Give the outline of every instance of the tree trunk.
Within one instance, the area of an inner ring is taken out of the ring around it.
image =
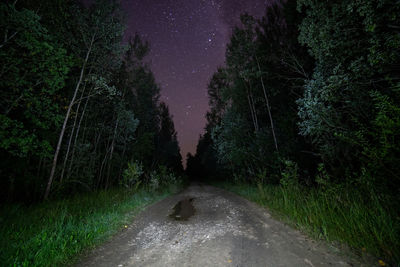
[[[121,177],[123,174],[123,168],[125,163],[124,159],[126,151],[126,142],[124,142],[123,153],[122,151],[121,161],[119,173],[119,177]],[[125,140],[127,139],[127,135],[125,135]]]
[[[247,90],[247,97],[251,114],[254,128],[257,133],[258,130],[258,123],[257,118],[255,112],[254,104],[252,100],[250,89],[245,85],[245,86]]]
[[[98,136],[95,136],[93,142],[94,140],[94,146],[92,154],[94,154],[90,157],[89,166],[89,170],[92,170],[96,163],[96,158],[97,148],[99,144],[101,137],[102,133],[101,129],[99,132],[98,130]],[[97,189],[97,185],[95,180],[92,181],[92,187],[93,185],[94,189]]]
[[[51,170],[49,178],[44,196],[44,200],[47,200],[48,196],[49,196],[51,187],[53,180],[59,154],[64,135],[66,127],[72,107],[74,103],[81,84],[82,82],[86,66],[87,63],[91,52],[94,40],[95,35],[93,35],[91,41],[89,48],[82,66],[79,79],[77,84],[72,98],[68,107],[67,111],[62,128],[59,138],[54,156]]]
[[[70,163],[68,169],[68,174],[67,178],[69,178],[71,173],[72,166],[74,161],[75,150],[77,142],[77,141],[80,131],[81,124],[83,119],[86,112],[87,105],[89,100],[89,96],[86,100],[82,114],[79,121],[77,129],[75,136],[74,143],[72,147],[71,158]]]
[[[253,111],[250,98],[249,94],[247,94],[248,101],[251,114],[253,125],[256,132],[257,128],[255,122]]]
[[[255,106],[254,101],[251,90],[250,91],[250,98],[252,105],[254,115],[256,128],[256,132],[260,131],[259,130],[258,118],[257,117],[256,110]]]
[[[123,174],[123,168],[125,164],[123,163],[126,163],[124,160],[125,155],[126,151],[126,147],[124,146],[121,158],[121,161],[119,173],[119,179]]]
[[[98,183],[98,187],[96,188],[99,188],[103,179],[103,172],[104,166],[106,162],[108,155],[111,149],[109,144],[107,144],[106,148],[106,152],[101,165],[100,169]]]
[[[117,113],[117,118],[114,130],[113,138],[111,146],[110,156],[109,161],[110,162],[108,168],[107,176],[106,181],[106,185],[105,189],[107,190],[110,176],[110,173],[112,162],[113,153],[115,145],[116,134],[119,122],[118,114]]]
[[[66,166],[69,155],[72,139],[74,135],[75,129],[76,124],[78,116],[81,103],[81,101],[80,100],[76,109],[76,114],[73,125],[68,143],[66,155],[65,154],[62,170],[60,180],[60,185],[62,184]],[[85,85],[81,94],[81,99],[85,91],[85,87],[86,87]]]
[[[266,101],[267,109],[269,115],[271,127],[271,129],[273,137],[276,150],[279,154],[277,139],[276,138],[274,126],[271,110],[265,87],[264,82],[262,76],[261,69],[258,60],[257,56],[255,56],[259,72],[260,72],[260,79],[263,90],[264,96]]]

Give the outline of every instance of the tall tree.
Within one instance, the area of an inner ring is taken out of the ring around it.
[[[18,8],[13,4],[0,3],[0,16],[1,34],[4,38],[0,45],[0,60],[2,64],[2,69],[0,73],[1,102],[0,127],[0,146],[4,157],[9,164],[13,158],[20,162],[36,158],[37,163],[39,159],[48,158],[52,151],[52,138],[51,134],[59,125],[62,118],[60,103],[57,99],[59,91],[65,86],[65,81],[71,65],[71,59],[64,49],[58,47],[56,42],[41,23],[40,18],[36,13],[24,8]],[[15,176],[25,176],[14,172],[20,168],[15,168],[9,171],[9,182],[13,183]]]
[[[383,175],[398,173],[397,164],[392,165],[397,149],[393,142],[384,142],[387,150],[379,160],[365,155],[370,153],[365,148],[379,151],[383,140],[389,140],[398,138],[398,132],[392,127],[397,119],[397,111],[389,115],[388,111],[398,103],[398,90],[394,89],[399,78],[398,68],[400,60],[400,37],[398,27],[400,20],[400,4],[395,1],[382,0],[347,2],[343,1],[326,3],[305,0],[301,0],[298,7],[306,15],[300,27],[300,41],[308,46],[311,54],[316,60],[316,66],[312,78],[306,83],[304,95],[299,101],[300,133],[305,136],[310,137],[319,149],[325,163],[339,179],[352,176],[365,168],[375,177]],[[381,162],[380,171],[372,170],[369,165],[370,160]],[[382,122],[390,117],[392,125]],[[384,184],[389,181],[385,178],[377,184]],[[386,133],[381,132],[382,127],[388,127]],[[395,175],[397,182],[399,176]],[[382,123],[386,125],[377,126]]]
[[[118,46],[121,39],[123,27],[116,11],[117,5],[114,1],[98,0],[87,10],[77,7],[76,8],[78,28],[82,36],[82,41],[84,44],[84,50],[82,50],[82,60],[79,77],[76,83],[74,91],[68,106],[55,151],[52,166],[50,173],[49,178],[44,196],[44,200],[48,197],[54,177],[57,164],[58,157],[66,128],[71,112],[72,108],[75,103],[78,92],[81,88],[82,83],[87,74],[87,66],[91,63],[98,63],[100,58],[106,53]],[[107,84],[103,77],[99,76],[92,76],[99,87],[108,88]]]
[[[299,21],[292,17],[297,14],[295,2],[274,4],[267,9],[264,17],[258,21],[246,14],[241,16],[242,26],[235,29],[227,48],[226,59],[226,67],[217,71],[210,83],[209,92],[211,111],[207,116],[212,140],[221,160],[231,169],[241,169],[253,175],[261,169],[266,169],[279,178],[281,165],[285,158],[292,158],[303,162],[307,161],[301,151],[310,149],[304,138],[298,135],[297,122],[297,105],[296,101],[303,93],[304,80],[309,76],[313,66],[313,59],[308,56],[306,50],[297,40],[298,31],[297,26]],[[253,124],[253,128],[245,128]]]
[[[177,134],[175,130],[174,124],[167,105],[163,102],[161,102],[159,107],[160,111],[160,130],[158,136],[158,140],[157,144],[158,148],[157,150],[158,160],[159,163],[177,172],[183,172],[182,160],[178,143],[177,138]]]

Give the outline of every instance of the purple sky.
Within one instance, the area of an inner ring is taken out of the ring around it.
[[[177,132],[182,156],[185,162],[188,151],[194,154],[199,135],[203,133],[206,121],[205,116],[208,109],[207,85],[212,75],[218,67],[224,65],[225,49],[233,26],[237,23],[241,13],[247,12],[258,17],[264,14],[268,0],[122,0],[122,6],[127,15],[127,27],[126,36],[132,35],[137,32],[150,42],[151,50],[148,58],[158,84],[161,86],[161,101],[166,102],[172,115]]]

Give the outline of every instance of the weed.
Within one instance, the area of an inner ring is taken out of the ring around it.
[[[116,189],[88,194],[77,195],[69,199],[43,203],[29,207],[14,205],[2,207],[0,211],[0,248],[0,261],[2,266],[51,266],[71,264],[71,260],[76,260],[80,253],[99,244],[107,239],[130,222],[133,216],[147,205],[160,199],[171,193],[168,186],[167,190],[154,192],[139,189],[134,193],[130,190]]]
[[[281,219],[294,225],[315,238],[346,243],[359,254],[368,253],[395,265],[400,263],[400,228],[399,219],[394,212],[377,198],[371,197],[368,202],[362,194],[350,187],[332,188],[326,191],[316,188],[311,189],[297,184],[289,186],[281,185],[263,185],[259,183],[255,185],[244,183],[237,184],[229,182],[215,184],[234,192],[248,199],[267,207]]]

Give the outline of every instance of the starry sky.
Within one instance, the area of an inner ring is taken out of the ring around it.
[[[137,32],[146,40],[150,42],[151,49],[148,60],[157,82],[161,88],[161,100],[168,105],[174,121],[183,160],[185,162],[188,151],[194,155],[199,135],[203,133],[206,122],[205,115],[208,109],[207,84],[218,66],[223,66],[225,57],[225,50],[233,27],[239,23],[240,14],[246,12],[257,17],[263,16],[268,0],[136,0],[122,0],[121,4],[127,16],[127,27],[125,35],[130,36]]]

